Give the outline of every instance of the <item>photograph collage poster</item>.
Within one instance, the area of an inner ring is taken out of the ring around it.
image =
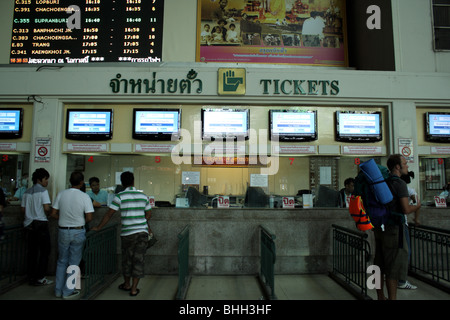
[[[345,0],[198,0],[197,43],[197,50],[196,61],[201,62],[262,63],[346,67],[345,8]]]

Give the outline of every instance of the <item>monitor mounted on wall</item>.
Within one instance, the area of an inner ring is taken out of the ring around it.
[[[222,140],[231,139],[238,140],[242,139],[246,141],[249,137],[250,123],[250,109],[221,108],[203,108],[201,112],[202,128],[202,140]]]
[[[0,139],[18,139],[22,137],[23,131],[23,118],[24,110],[21,108],[0,108]]]
[[[356,142],[360,143],[369,142],[377,142],[382,141],[382,113],[378,111],[373,112],[357,111],[336,111],[336,140],[343,142]]]
[[[431,142],[450,143],[450,113],[438,112],[426,112],[425,115],[425,140]]]
[[[72,140],[95,141],[107,140],[112,139],[113,131],[113,109],[67,109],[66,128],[66,138]]]
[[[317,112],[315,111],[280,110],[269,110],[269,136],[271,140],[277,140],[283,142],[304,142],[317,140],[318,136],[317,129]]]
[[[179,140],[181,127],[181,109],[157,108],[153,109],[147,108],[137,108],[133,110],[133,131],[132,133],[133,139],[153,141],[172,141]]]

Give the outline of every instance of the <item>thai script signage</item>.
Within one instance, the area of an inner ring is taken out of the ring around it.
[[[246,74],[245,69],[232,69],[219,68],[218,73],[217,82],[207,80],[204,87],[203,81],[195,70],[191,69],[184,78],[160,77],[156,71],[150,73],[147,78],[127,78],[118,72],[114,78],[109,80],[109,86],[113,94],[145,94],[150,95],[155,94],[159,95],[174,94],[198,94],[209,94],[217,92],[218,95],[280,95],[303,96],[336,96],[340,94],[339,80],[301,79],[266,79],[254,78],[246,79]],[[246,89],[250,83],[252,88],[256,88],[249,92]]]

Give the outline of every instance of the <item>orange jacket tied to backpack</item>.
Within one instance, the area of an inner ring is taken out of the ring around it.
[[[357,229],[361,231],[365,231],[373,229],[374,227],[370,221],[369,217],[366,213],[361,196],[352,196],[350,200],[349,207],[349,211],[356,224]]]

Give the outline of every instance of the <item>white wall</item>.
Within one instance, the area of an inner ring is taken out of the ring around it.
[[[450,72],[450,52],[433,52],[433,28],[431,0],[392,0],[394,32],[394,39],[396,51],[396,65],[397,71],[416,72]]]

